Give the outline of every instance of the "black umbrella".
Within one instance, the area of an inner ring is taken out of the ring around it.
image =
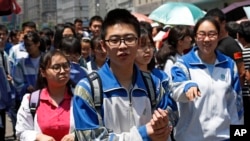
[[[246,17],[246,14],[243,8],[245,6],[250,6],[250,0],[244,0],[246,1],[239,2],[235,2],[224,8],[222,10],[226,15],[227,21],[236,21],[245,17]]]

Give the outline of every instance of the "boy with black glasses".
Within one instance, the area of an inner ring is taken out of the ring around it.
[[[169,126],[168,113],[165,109],[167,108],[167,102],[168,98],[163,89],[158,78],[152,76],[152,87],[155,87],[155,93],[156,105],[151,98],[150,100],[150,95],[147,91],[147,87],[143,77],[142,73],[134,63],[138,48],[140,45],[140,25],[136,18],[128,11],[124,9],[115,9],[108,13],[102,25],[101,38],[102,49],[108,53],[109,59],[97,72],[101,82],[101,94],[100,111],[101,121],[98,117],[98,114],[95,109],[96,105],[92,103],[96,103],[97,97],[93,94],[93,90],[91,90],[90,81],[86,78],[80,81],[75,88],[74,107],[73,105],[76,129],[82,131],[82,133],[89,133],[90,129],[95,130],[99,128],[99,124],[103,123],[106,128],[112,131],[107,137],[111,140],[155,140],[159,141],[163,140],[166,141],[170,133],[172,127]],[[105,139],[102,134],[98,139]],[[96,132],[94,138],[98,136]],[[91,101],[93,97],[95,101]]]

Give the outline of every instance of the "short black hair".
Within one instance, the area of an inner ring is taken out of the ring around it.
[[[152,33],[153,28],[152,28],[151,24],[145,21],[140,21],[140,26],[145,27],[148,31],[151,35]]]
[[[40,32],[40,33],[45,35],[49,37],[54,37],[54,32],[51,28],[47,27],[43,28]]]
[[[210,10],[205,14],[205,17],[211,16],[212,17],[218,17],[219,21],[221,22],[226,21],[226,16],[221,9],[217,8],[214,8]]]
[[[55,48],[59,48],[60,43],[63,37],[63,35],[62,35],[64,30],[66,29],[64,28],[68,28],[71,29],[72,33],[73,31],[73,36],[76,37],[76,35],[75,31],[73,27],[67,24],[57,24],[55,28],[54,41],[54,46]]]
[[[0,24],[0,30],[6,32],[4,33],[8,34],[8,28],[4,25]]]
[[[89,24],[89,28],[93,23],[94,21],[98,21],[102,23],[103,23],[103,21],[102,17],[101,17],[97,15],[96,15],[92,17],[91,18]]]
[[[30,31],[32,32],[28,32],[26,35],[25,34],[23,38],[25,43],[25,41],[30,41],[34,43],[39,43],[40,41],[40,37],[38,33],[34,31]]]
[[[237,33],[239,33],[241,28],[240,29],[240,24],[239,24],[235,21],[229,21],[231,22],[227,22],[225,28],[228,32],[229,36],[233,37],[235,40],[237,37]]]
[[[64,24],[67,26],[72,26],[70,27],[74,28],[74,24],[71,22],[65,22]]]
[[[30,41],[36,44],[39,43],[40,43],[39,49],[41,52],[45,52],[46,49],[46,45],[43,39],[42,40],[38,32],[34,31],[32,31],[28,32],[26,35],[25,34],[23,38],[25,47],[27,42],[28,44]]]
[[[101,30],[101,38],[104,39],[105,39],[106,33],[107,35],[106,31],[109,26],[112,26],[118,23],[123,23],[132,25],[134,29],[137,34],[138,38],[140,37],[140,26],[139,22],[136,17],[132,15],[129,11],[125,9],[121,9],[117,8],[117,9],[112,10],[108,12],[104,20]]]
[[[220,32],[220,26],[218,22],[219,21],[216,21],[213,17],[207,16],[209,17],[204,17],[198,20],[198,21],[194,27],[193,30],[193,34],[196,36],[197,31],[199,27],[203,22],[208,21],[212,23],[215,27],[218,33]]]
[[[32,21],[27,21],[29,22],[24,22],[22,25],[22,30],[23,30],[27,27],[33,28],[36,29],[36,24]]]
[[[99,36],[94,37],[91,41],[91,49],[93,50],[97,47],[101,45],[100,43],[101,37]]]
[[[64,37],[61,42],[60,45],[60,47],[59,47],[61,51],[72,54],[80,54],[81,52],[81,44],[79,39],[75,37]]]
[[[77,22],[83,23],[83,21],[81,19],[77,18],[74,20],[74,24],[79,23]]]
[[[243,39],[248,43],[250,43],[250,21],[244,21],[240,23],[240,26],[239,37],[245,38]]]
[[[16,29],[14,29],[10,31],[9,36],[11,38],[17,36],[18,33],[19,35],[20,31]]]

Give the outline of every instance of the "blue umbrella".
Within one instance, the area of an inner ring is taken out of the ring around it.
[[[205,12],[198,7],[190,3],[180,2],[167,2],[154,10],[150,13],[149,18],[155,21],[168,25],[195,25],[196,22],[205,15]]]

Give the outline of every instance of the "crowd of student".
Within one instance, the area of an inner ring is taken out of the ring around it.
[[[231,124],[239,125],[244,124],[249,125],[250,121],[247,113],[250,100],[249,96],[250,70],[249,54],[250,40],[250,21],[245,21],[238,24],[226,23],[226,16],[218,9],[212,9],[192,27],[183,25],[177,25],[167,29],[169,33],[167,38],[157,43],[154,39],[156,29],[165,30],[161,27],[154,27],[146,22],[140,22],[128,11],[124,9],[114,9],[107,14],[104,20],[98,16],[93,16],[90,20],[89,29],[83,30],[81,19],[77,19],[72,23],[57,24],[54,29],[47,28],[37,31],[35,22],[23,22],[21,31],[14,30],[9,33],[5,25],[0,25],[0,115],[0,140],[4,140],[6,123],[5,113],[11,118],[15,135],[22,141],[48,141],[99,140],[157,140],[196,141],[229,140],[229,128]]]

